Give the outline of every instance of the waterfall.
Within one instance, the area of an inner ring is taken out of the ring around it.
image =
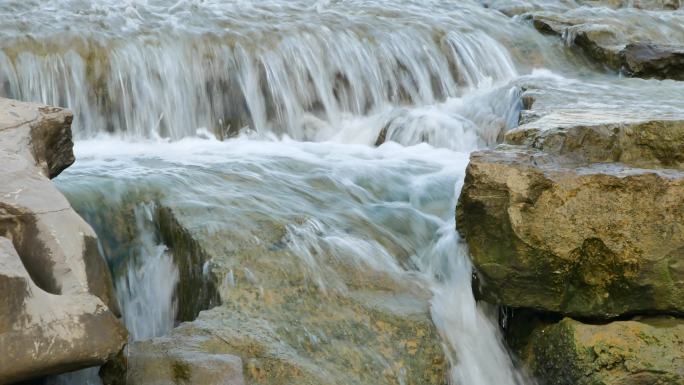
[[[98,184],[102,175],[115,179],[134,178],[141,186],[159,182],[156,177],[169,177],[174,183],[165,189],[197,203],[209,198],[197,194],[227,194],[228,187],[201,188],[208,180],[185,174],[231,158],[234,168],[253,161],[256,167],[243,175],[264,174],[281,165],[270,163],[269,155],[287,164],[307,160],[309,171],[319,166],[337,173],[335,158],[348,166],[343,172],[360,177],[363,168],[355,162],[376,160],[392,171],[374,170],[406,196],[411,213],[407,226],[418,235],[410,246],[411,264],[405,265],[384,245],[332,230],[352,226],[341,217],[298,225],[280,218],[287,231],[287,245],[322,290],[345,291],[345,286],[319,257],[324,251],[347,261],[407,280],[417,277],[431,291],[430,312],[451,363],[449,383],[476,385],[515,385],[527,382],[514,368],[497,326],[476,304],[471,287],[471,266],[466,248],[456,233],[453,213],[469,151],[497,144],[504,132],[517,124],[521,91],[512,81],[518,76],[520,52],[512,51],[510,41],[529,32],[500,14],[486,11],[478,2],[425,1],[305,1],[133,0],[128,1],[12,0],[0,6],[9,20],[0,30],[24,30],[23,34],[9,34],[0,45],[0,95],[72,108],[79,162],[62,177],[62,189],[77,189],[79,178]],[[139,201],[134,219],[140,243],[115,282],[131,338],[142,339],[162,335],[173,326],[177,309],[174,293],[180,274],[166,248],[154,235],[153,206]],[[364,203],[363,209],[392,206],[392,199],[375,202],[346,191],[335,192],[334,200]],[[282,210],[318,212],[329,209],[284,199],[270,210],[274,217]],[[257,180],[299,180],[304,173],[294,166]],[[428,165],[431,179],[417,171],[405,176],[402,171],[415,165]],[[238,226],[250,227],[250,217],[241,210],[229,214],[245,218]],[[172,172],[156,174],[168,164],[183,165]],[[377,230],[398,240],[403,233]],[[363,197],[381,188],[371,184]],[[340,187],[350,181],[337,174]],[[257,185],[277,195],[279,189]],[[131,169],[118,170],[119,161]],[[533,45],[547,44],[535,37]],[[81,199],[73,190],[70,199]],[[385,227],[393,224],[377,219]]]
[[[218,136],[228,136],[246,128],[263,134],[271,132],[301,140],[327,141],[342,130],[341,122],[353,117],[376,114],[393,106],[414,105],[430,105],[457,96],[469,88],[479,88],[514,77],[515,71],[511,59],[501,45],[482,32],[450,32],[437,41],[426,31],[396,31],[376,36],[374,43],[352,31],[324,31],[315,33],[303,32],[284,37],[270,46],[246,47],[239,43],[233,45],[190,39],[181,42],[166,40],[117,44],[106,52],[94,43],[85,57],[73,50],[47,54],[24,51],[12,57],[0,52],[0,84],[4,84],[5,96],[72,108],[77,116],[74,129],[77,137],[84,138],[103,132],[114,132],[124,136],[145,138],[164,137],[175,139],[195,135],[197,129],[209,129]]]
[[[338,22],[339,8],[322,11],[295,7],[292,14],[281,15],[276,10],[262,10],[266,19],[277,20],[275,24],[258,23],[246,15],[253,9],[202,2],[208,9],[228,18],[230,10],[247,18],[243,23],[231,19],[229,28],[201,32],[183,31],[179,27],[154,33],[138,27],[131,32],[108,33],[102,36],[89,27],[84,34],[62,32],[39,39],[26,39],[23,35],[7,39],[0,46],[0,95],[69,107],[75,112],[74,129],[76,137],[85,139],[106,131],[133,138],[180,138],[195,135],[198,129],[206,129],[223,138],[247,129],[262,134],[286,135],[296,140],[325,141],[340,136],[346,122],[355,118],[378,114],[387,115],[387,111],[407,106],[429,106],[512,78],[517,74],[512,59],[503,45],[482,31],[469,28],[454,20],[445,19],[408,7],[402,11],[351,4],[369,12],[348,17],[349,25]],[[108,1],[100,0],[100,8],[78,9],[90,19],[102,18],[101,24],[113,23],[124,13],[127,23],[138,23],[156,13],[170,17],[178,10],[145,7],[143,2],[134,2],[131,8],[120,9]],[[44,10],[31,9],[27,15],[52,16]],[[319,18],[319,29],[308,23],[308,17]],[[72,15],[68,14],[54,22],[62,23]],[[206,23],[220,23],[215,16]],[[181,1],[173,7],[183,7],[186,2]]]

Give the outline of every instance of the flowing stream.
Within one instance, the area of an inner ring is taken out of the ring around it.
[[[207,232],[227,228],[232,235],[225,248],[258,242],[264,220],[286,229],[279,244],[294,257],[309,281],[321,291],[350,295],[354,292],[331,259],[362,271],[370,269],[398,281],[418,284],[430,293],[429,312],[450,363],[447,383],[474,385],[532,384],[516,368],[504,345],[495,319],[475,302],[471,286],[472,269],[466,248],[455,231],[454,210],[470,152],[495,145],[505,131],[518,125],[522,81],[535,81],[592,93],[590,86],[564,78],[583,76],[601,87],[601,77],[554,39],[540,35],[529,24],[484,7],[479,1],[401,0],[396,1],[210,0],[7,0],[0,7],[2,41],[0,45],[0,95],[72,108],[77,163],[56,180],[60,188],[99,234],[112,269],[126,324],[133,339],[146,339],[169,332],[179,317],[178,287],[181,275],[155,222],[158,205],[188,209],[186,220]],[[258,285],[258,275],[246,267],[233,266],[223,279],[224,291],[238,285],[233,274],[239,268],[246,280]],[[206,276],[216,263],[207,261],[201,268]]]

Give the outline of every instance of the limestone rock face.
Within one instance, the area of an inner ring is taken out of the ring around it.
[[[507,339],[541,385],[684,384],[682,352],[682,320],[668,317],[684,315],[684,123],[681,108],[668,102],[682,98],[652,88],[640,95],[630,92],[639,79],[622,79],[609,87],[592,88],[571,84],[569,88],[522,83],[524,107],[520,120],[521,126],[505,134],[504,144],[492,150],[473,153],[457,208],[457,227],[467,241],[478,276],[480,298],[512,308],[507,319]],[[566,316],[591,320],[595,325],[581,323]]]
[[[483,280],[483,297],[489,301],[514,307],[523,307],[580,316],[606,318],[628,313],[651,311],[684,312],[684,173],[674,170],[644,170],[616,164],[559,165],[558,160],[533,150],[511,149],[507,151],[487,151],[472,154],[457,211],[458,228],[467,240],[473,261]]]
[[[651,384],[674,385],[684,383],[684,321],[675,319],[661,317],[644,319],[635,321],[618,321],[603,325],[589,325],[567,318],[556,324],[539,328],[532,334],[528,348],[526,360],[529,366],[545,385],[640,385]]]
[[[0,303],[0,348],[2,356],[0,363],[0,383],[4,383],[82,368],[101,364],[121,349],[126,339],[126,331],[118,320],[96,296],[86,293],[67,295],[57,295],[46,292],[35,284],[24,267],[11,242],[6,238],[0,237]]]
[[[70,133],[71,113],[65,110],[34,104],[0,99],[0,236],[4,241],[0,277],[7,289],[1,291],[15,293],[2,301],[0,329],[0,356],[7,358],[0,361],[0,383],[101,364],[120,349],[126,339],[125,331],[117,319],[118,309],[108,268],[99,252],[96,234],[72,209],[67,201],[49,180],[71,164],[74,160]]]

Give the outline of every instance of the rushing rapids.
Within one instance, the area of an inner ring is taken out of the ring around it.
[[[580,108],[615,75],[600,73],[554,39],[540,35],[525,20],[512,19],[475,1],[280,1],[156,0],[138,1],[23,0],[3,2],[0,50],[0,95],[69,107],[75,111],[76,164],[60,177],[57,184],[98,233],[114,274],[125,321],[134,339],[143,340],[169,332],[175,321],[193,319],[198,311],[217,304],[208,297],[218,296],[223,304],[239,304],[238,293],[250,285],[269,291],[267,268],[260,272],[258,260],[273,252],[296,264],[306,283],[325,295],[368,304],[368,298],[357,298],[363,288],[350,275],[378,274],[397,292],[395,307],[412,308],[419,299],[402,294],[420,289],[429,293],[426,303],[450,369],[440,383],[478,385],[534,383],[517,370],[502,341],[495,317],[473,299],[468,253],[454,229],[454,207],[470,151],[496,144],[504,132],[518,124],[521,88],[541,83],[554,92],[570,94],[574,108]],[[181,208],[177,220],[209,240],[222,239],[215,248],[231,258],[199,261],[202,278],[222,283],[212,295],[202,284],[187,285],[205,299],[191,311],[184,310],[183,280],[160,229],[158,207]],[[300,329],[277,323],[298,317],[296,305],[281,316],[253,314],[241,322],[266,324],[302,358],[309,353],[297,341],[320,346],[328,339],[324,330]],[[662,103],[644,108],[654,114],[680,110],[652,81],[626,81],[625,89],[661,96]],[[340,374],[339,383],[364,383],[362,377],[336,371],[334,364],[312,359],[322,378]],[[392,383],[412,383],[408,374],[387,364]],[[596,98],[591,103],[618,110],[620,101]],[[677,33],[679,27],[669,19],[663,24]],[[590,84],[562,77],[585,76]],[[370,345],[366,357],[380,357]],[[554,1],[553,7],[564,9],[572,6]],[[266,249],[253,253],[254,243]]]

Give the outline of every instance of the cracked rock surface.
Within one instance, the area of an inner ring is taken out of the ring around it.
[[[95,232],[74,211],[66,199],[49,180],[74,162],[70,127],[72,118],[71,112],[63,109],[5,99],[0,99],[0,294],[0,383],[9,383],[101,364],[120,351],[128,335],[117,317],[119,312],[109,271],[99,251]]]

